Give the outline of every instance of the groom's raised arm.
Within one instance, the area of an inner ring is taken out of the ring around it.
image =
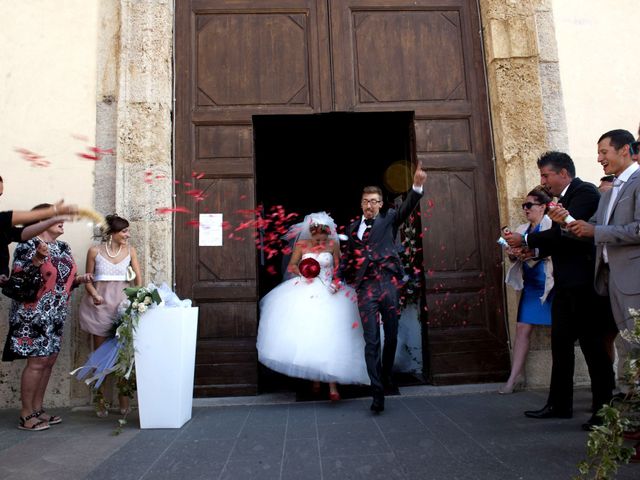
[[[397,217],[394,222],[395,226],[397,227],[403,223],[409,216],[419,203],[420,199],[423,195],[423,187],[427,177],[427,173],[423,170],[421,161],[419,160],[417,164],[415,173],[414,174],[413,187],[408,193],[406,198],[398,209]]]

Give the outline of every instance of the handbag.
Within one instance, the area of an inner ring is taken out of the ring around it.
[[[126,273],[126,281],[131,282],[129,281],[133,281],[136,277],[136,274],[131,265],[130,264],[127,268]]]
[[[2,287],[2,294],[17,301],[24,303],[29,303],[35,301],[38,293],[43,283],[42,277],[38,271],[30,273],[21,271],[12,274]]]

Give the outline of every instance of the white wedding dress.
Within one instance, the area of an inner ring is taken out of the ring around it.
[[[283,282],[266,295],[260,302],[260,319],[258,331],[257,346],[259,361],[271,369],[289,376],[324,382],[336,382],[342,384],[370,384],[365,362],[363,334],[359,316],[355,291],[348,286],[333,294],[329,289],[333,274],[333,255],[329,252],[303,254],[302,259],[311,257],[317,260],[321,267],[319,276],[311,280],[300,276]]]

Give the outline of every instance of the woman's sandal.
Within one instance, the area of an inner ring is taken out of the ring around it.
[[[50,425],[54,425],[59,424],[62,422],[62,418],[60,416],[47,414],[43,407],[41,410],[33,412],[37,418],[40,418],[43,414],[49,417],[47,418],[42,418],[42,420],[46,422]]]
[[[25,425],[29,420],[33,418],[37,418],[36,412],[24,417],[19,417],[20,422],[17,428],[21,430],[32,431],[40,431],[45,430],[50,428],[49,424],[44,420],[39,421],[29,427]]]

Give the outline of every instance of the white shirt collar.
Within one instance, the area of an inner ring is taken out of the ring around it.
[[[563,190],[560,194],[558,198],[564,196],[566,193],[568,189],[571,184],[571,181]]]
[[[619,180],[623,182],[627,182],[629,179],[635,172],[639,167],[638,163],[634,161],[631,165],[626,168],[617,178]]]

